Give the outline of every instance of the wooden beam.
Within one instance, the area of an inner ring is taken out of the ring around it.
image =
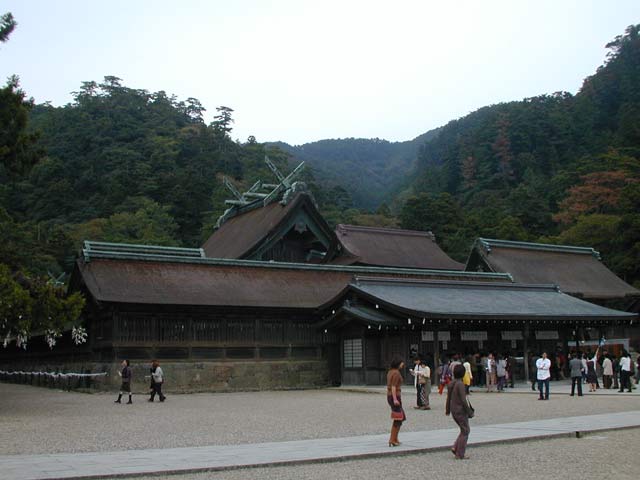
[[[265,162],[270,170],[272,171],[278,180],[280,184],[285,180],[285,178],[280,172],[273,162],[271,162],[269,158],[265,154]]]
[[[236,188],[230,180],[225,176],[223,178],[223,183],[227,189],[231,192],[236,199],[244,204],[248,203],[245,198]]]
[[[269,195],[265,193],[253,192],[245,192],[244,195],[245,197],[258,198],[264,198],[268,196]]]

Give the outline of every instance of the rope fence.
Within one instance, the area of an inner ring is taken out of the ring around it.
[[[107,372],[97,373],[54,372],[30,371],[10,371],[0,370],[0,381],[4,381],[12,383],[24,384],[69,390],[85,388],[90,388],[94,380],[100,377],[105,377],[109,374]]]

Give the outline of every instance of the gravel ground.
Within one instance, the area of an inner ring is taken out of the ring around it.
[[[65,392],[29,386],[0,383],[0,454],[66,453],[133,449],[164,448],[325,438],[387,433],[390,427],[389,412],[385,395],[380,393],[357,393],[335,390],[320,390],[238,393],[170,395],[165,403],[148,403],[145,397],[134,397],[134,405],[114,404],[115,396],[107,394],[88,394]],[[471,425],[513,422],[547,418],[636,410],[640,410],[640,399],[636,396],[586,396],[581,398],[557,395],[547,402],[538,402],[535,394],[495,394],[475,393],[470,397],[477,413]],[[410,408],[413,400],[412,389],[407,389],[404,399],[408,418],[402,431],[455,428],[453,421],[444,415],[444,396],[432,395],[432,411],[416,411]]]
[[[618,480],[637,479],[640,472],[640,457],[631,453],[640,441],[640,429],[629,429],[588,435],[582,438],[563,438],[529,441],[478,447],[471,446],[468,450],[469,460],[456,461],[449,452],[433,452],[394,457],[327,463],[240,470],[147,478],[155,480],[167,478],[171,480],[246,480],[250,479],[271,480],[324,480],[328,478],[356,480],[399,479],[427,478],[431,480],[476,479],[505,480],[532,480],[566,478],[580,478],[585,479],[610,478]]]

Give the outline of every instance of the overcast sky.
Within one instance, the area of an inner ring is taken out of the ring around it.
[[[252,134],[261,142],[278,140],[299,144],[326,138],[376,137],[394,141],[408,140],[486,105],[564,90],[576,94],[584,77],[592,74],[606,57],[605,45],[632,23],[640,23],[640,0],[434,1],[374,1],[182,0],[96,1],[4,0],[0,2],[0,14],[11,11],[19,24],[8,42],[0,46],[0,78],[18,74],[24,90],[37,101],[65,105],[83,81],[99,80],[108,75],[119,76],[128,87],[175,94],[179,99],[198,98],[207,110],[205,121],[210,122],[220,104],[234,109],[235,124],[232,136],[243,141]]]

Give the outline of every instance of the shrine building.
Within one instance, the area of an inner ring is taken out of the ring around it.
[[[293,181],[301,166],[285,177],[267,160],[278,181],[272,184],[257,183],[242,194],[225,178],[234,197],[209,238],[200,249],[85,242],[70,279],[69,290],[82,292],[88,300],[82,317],[89,334],[87,345],[73,347],[65,335],[53,351],[37,338],[26,352],[0,352],[2,368],[71,368],[115,373],[120,360],[129,359],[142,373],[154,357],[161,361],[170,391],[218,391],[316,387],[345,384],[383,384],[390,360],[397,355],[408,360],[416,352],[430,355],[436,363],[442,354],[485,351],[510,352],[526,359],[528,352],[566,350],[611,334],[627,340],[627,347],[638,341],[637,311],[640,292],[609,272],[592,249],[477,239],[466,266],[448,257],[430,232],[342,225],[330,228],[303,183]]]

